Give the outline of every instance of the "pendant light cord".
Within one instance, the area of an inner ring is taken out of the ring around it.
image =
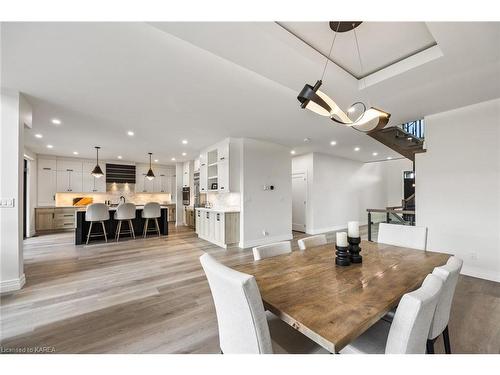
[[[325,64],[321,78],[321,82],[323,80],[326,70],[328,63],[330,59],[331,53],[332,52],[336,37],[340,26],[340,22],[338,22],[337,28],[334,34],[334,38],[333,38],[332,42],[327,59],[326,60]]]

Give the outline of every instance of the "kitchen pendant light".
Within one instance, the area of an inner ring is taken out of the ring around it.
[[[153,153],[148,153],[149,155],[150,167],[146,175],[146,178],[151,181],[152,180],[156,177],[155,176],[152,170],[151,160],[152,154]]]
[[[385,127],[389,120],[391,114],[376,108],[372,107],[367,110],[365,105],[361,102],[354,103],[347,111],[352,116],[347,115],[328,95],[318,90],[321,86],[335,41],[337,34],[343,32],[353,30],[355,36],[356,44],[362,75],[363,71],[363,67],[355,28],[359,26],[362,22],[330,22],[330,28],[334,31],[334,35],[328,56],[323,71],[321,79],[316,82],[314,86],[306,84],[299,94],[297,98],[301,104],[301,108],[306,108],[320,115],[330,117],[331,120],[342,125],[348,126],[367,133]],[[357,111],[357,109],[361,108],[361,111]]]
[[[98,157],[100,147],[99,146],[95,146],[96,152],[96,165],[93,170],[92,169],[91,175],[95,177],[95,178],[99,178],[103,176],[104,174],[102,171],[101,167],[99,165],[99,161]]]

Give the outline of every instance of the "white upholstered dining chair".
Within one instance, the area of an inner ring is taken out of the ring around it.
[[[443,289],[437,305],[433,320],[431,324],[427,345],[427,353],[434,354],[434,342],[439,335],[443,334],[444,345],[446,354],[451,354],[451,347],[449,337],[448,326],[451,308],[456,287],[461,269],[463,264],[462,260],[454,256],[450,257],[445,265],[435,268],[432,274],[442,279],[443,283]]]
[[[426,250],[427,236],[427,227],[401,225],[384,223],[379,223],[377,242],[392,245],[422,250]]]
[[[259,260],[280,255],[292,252],[291,247],[291,243],[288,241],[279,242],[270,244],[253,247],[254,260]]]
[[[300,239],[298,241],[298,245],[300,250],[305,250],[305,249],[317,246],[325,245],[327,243],[326,236],[325,234],[321,234],[319,235],[311,236],[306,238]]]
[[[284,353],[327,353],[326,351],[305,336],[288,325],[272,314],[265,312],[261,296],[255,278],[251,275],[239,272],[221,264],[208,254],[204,254],[199,258],[208,280],[215,306],[217,318],[221,353],[230,354],[261,354]]]
[[[86,244],[88,244],[90,237],[104,236],[106,243],[107,241],[107,234],[104,222],[105,221],[109,220],[109,211],[108,206],[103,203],[92,203],[87,206],[85,214],[85,221],[90,222],[89,230],[87,235]],[[93,224],[99,222],[102,224],[103,234],[97,234],[91,235]]]
[[[368,353],[380,354],[384,353],[389,354],[424,354],[426,351],[426,344],[430,327],[443,285],[441,278],[434,275],[428,275],[425,279],[420,288],[403,296],[396,311],[392,324],[381,319],[350,344],[340,351],[341,354],[359,354]]]

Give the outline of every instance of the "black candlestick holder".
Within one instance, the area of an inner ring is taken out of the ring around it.
[[[336,244],[336,256],[335,261],[336,265],[343,266],[349,266],[350,264],[350,260],[348,251],[350,247],[345,247],[337,246]]]
[[[348,237],[349,247],[348,246],[349,252],[349,258],[352,263],[362,263],[362,256],[358,254],[360,253],[361,249],[359,245],[361,241],[361,237]]]

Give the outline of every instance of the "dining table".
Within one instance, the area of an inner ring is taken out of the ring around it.
[[[426,277],[436,267],[445,264],[450,256],[449,254],[419,250],[368,241],[360,241],[362,263],[352,263],[348,266],[339,266],[335,264],[335,245],[331,243],[240,265],[232,266],[235,270],[255,276],[265,308],[327,350],[332,353],[336,353],[358,337],[397,305],[403,295],[418,288]]]

